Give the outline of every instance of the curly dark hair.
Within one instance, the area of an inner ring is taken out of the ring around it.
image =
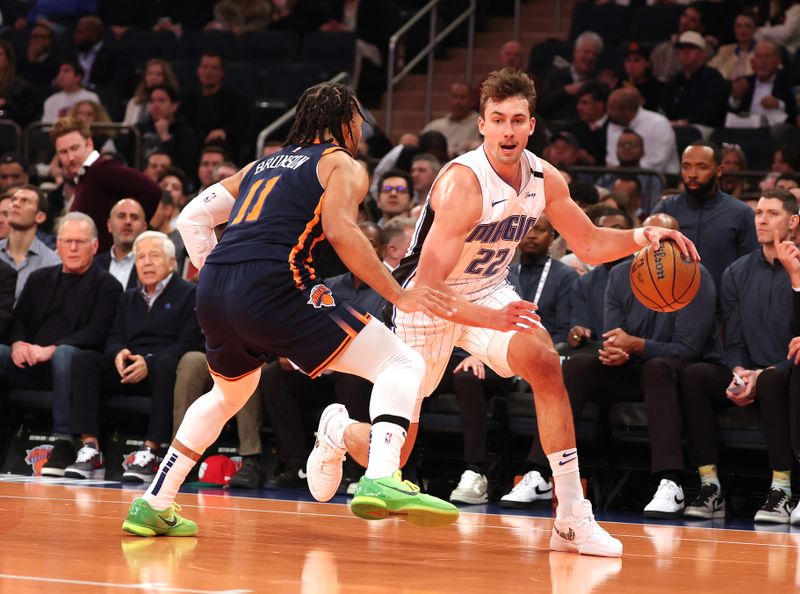
[[[348,130],[351,134],[350,123],[356,113],[363,115],[356,97],[351,88],[339,83],[321,83],[307,89],[298,102],[294,121],[284,146],[293,145],[307,146],[314,143],[317,139],[322,142],[332,142],[326,135],[330,135],[339,146],[347,147],[341,126],[346,125]]]

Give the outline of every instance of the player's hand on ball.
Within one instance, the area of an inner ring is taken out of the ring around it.
[[[503,332],[512,331],[517,331],[525,333],[532,334],[539,325],[540,317],[535,313],[538,307],[535,303],[522,300],[518,300],[510,303],[493,315],[493,322],[489,327]]]
[[[679,249],[684,256],[689,257],[693,260],[699,262],[700,258],[699,254],[693,242],[681,233],[675,230],[659,227],[649,226],[643,228],[645,238],[650,241],[653,250],[657,250],[664,239],[672,239],[677,245]]]
[[[429,287],[417,287],[419,288],[404,289],[395,303],[396,307],[402,311],[409,313],[417,312],[421,312],[430,317],[438,317],[448,319],[457,311],[456,305],[456,297],[439,290]]]

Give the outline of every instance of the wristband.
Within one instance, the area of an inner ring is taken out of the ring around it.
[[[651,242],[646,238],[644,228],[640,227],[635,229],[633,233],[633,239],[636,244],[640,246],[646,246]]]

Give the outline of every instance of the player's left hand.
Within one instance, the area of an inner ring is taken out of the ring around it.
[[[670,239],[674,241],[683,255],[690,258],[696,262],[700,262],[700,256],[693,242],[680,232],[676,230],[659,227],[648,226],[643,228],[645,238],[650,241],[653,250],[657,250],[663,240]]]
[[[620,328],[615,328],[602,335],[605,340],[603,346],[605,348],[612,346],[620,348],[628,354],[639,354],[643,348],[642,341],[640,338],[630,335]]]
[[[146,378],[148,374],[148,370],[145,358],[141,355],[132,355],[127,358],[132,362],[126,366],[122,373],[120,383],[127,384],[135,384],[140,382]]]
[[[482,361],[473,355],[470,355],[459,363],[455,368],[453,372],[455,374],[461,371],[471,371],[478,379],[483,380],[485,379],[485,367]]]
[[[448,319],[457,311],[456,305],[456,297],[439,290],[429,287],[414,287],[416,288],[403,289],[400,295],[394,304],[398,309],[407,313],[411,313],[419,311],[430,317],[436,317]]]

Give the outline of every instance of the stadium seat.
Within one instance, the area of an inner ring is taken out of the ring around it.
[[[323,80],[319,68],[315,63],[307,62],[297,62],[271,65],[267,66],[263,71],[258,94],[260,98],[284,101],[290,106],[294,104],[303,92],[309,87]]]
[[[596,6],[590,3],[576,3],[573,10],[569,39],[574,41],[583,31],[593,31],[597,33],[607,42],[617,42],[626,38],[629,12],[627,7],[610,4]]]
[[[136,68],[141,68],[148,60],[156,57],[169,61],[173,60],[177,56],[178,48],[178,43],[173,33],[165,31],[159,32],[130,28],[121,36],[118,45],[119,53]]]
[[[213,31],[206,32],[187,32],[183,35],[179,44],[178,51],[179,58],[183,60],[193,61],[197,61],[202,53],[206,51],[212,51],[217,53],[222,56],[224,60],[236,61],[240,59],[240,50],[239,39],[233,34],[229,32]]]
[[[304,61],[316,63],[325,80],[342,71],[352,71],[355,55],[356,36],[352,33],[310,32],[303,37],[300,59]]]
[[[652,6],[641,6],[634,8],[631,17],[630,32],[629,39],[645,42],[657,43],[669,39],[671,35],[677,31],[679,17],[686,6],[663,4]]]
[[[299,38],[294,31],[262,31],[248,33],[243,36],[241,43],[242,59],[250,61],[256,61],[261,65],[283,61],[294,61],[298,56]]]
[[[528,71],[535,77],[541,80],[546,76],[550,69],[556,56],[560,56],[567,61],[571,60],[572,53],[571,44],[557,39],[549,39],[533,46],[530,53],[528,64]]]
[[[769,170],[774,150],[773,141],[769,127],[753,128],[717,128],[713,130],[710,140],[720,145],[725,142],[739,145],[747,156],[748,168],[752,170]]]
[[[678,151],[678,155],[682,155],[686,147],[693,142],[702,139],[702,134],[700,130],[694,126],[689,125],[687,126],[676,126],[673,128],[676,138],[676,143]]]

